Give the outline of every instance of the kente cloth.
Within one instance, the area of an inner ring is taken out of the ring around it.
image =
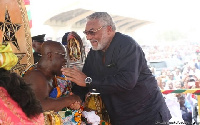
[[[44,125],[44,118],[42,113],[37,117],[31,118],[31,119],[26,116],[26,115],[14,100],[13,101],[7,92],[8,91],[3,88],[4,87],[0,87],[0,124],[3,125],[15,125],[13,124],[22,125],[28,125],[26,124],[33,125]]]
[[[22,72],[22,76],[23,78],[25,74],[29,71],[34,70],[32,69],[36,68],[37,64],[37,63],[32,65],[24,71]]]
[[[9,70],[14,66],[17,64],[18,60],[17,56],[14,54],[10,45],[10,44],[6,45],[0,45],[0,68],[5,68],[3,69]]]
[[[71,81],[66,81],[64,78],[64,76],[58,77],[60,76],[57,76],[54,81],[56,86],[57,87],[53,88],[49,95],[49,96],[53,98],[57,98],[65,96],[70,94],[72,91],[71,92],[72,85]],[[66,107],[67,108],[63,108],[62,111],[56,112],[62,117],[63,123],[65,125],[80,125],[81,121],[81,117],[82,109],[76,110],[72,110]]]

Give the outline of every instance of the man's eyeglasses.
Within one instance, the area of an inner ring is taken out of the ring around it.
[[[96,33],[96,32],[100,30],[104,27],[106,26],[101,26],[101,27],[95,30],[91,30],[87,31],[86,30],[82,32],[86,35],[90,35],[94,36]]]
[[[54,52],[55,54],[59,54],[60,55],[65,57],[63,58],[67,58],[67,54],[65,53]]]

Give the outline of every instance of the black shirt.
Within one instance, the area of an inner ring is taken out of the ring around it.
[[[168,121],[171,117],[170,113],[166,105],[163,97],[159,89],[155,78],[148,67],[146,62],[145,55],[140,46],[130,37],[117,32],[105,53],[101,51],[95,51],[91,49],[86,59],[83,71],[86,75],[91,77],[93,81],[90,89],[95,88],[99,92],[109,114],[110,115],[111,123],[113,125],[148,124],[152,124],[148,121],[156,122],[151,117],[155,118],[155,115],[160,114],[164,121]],[[105,56],[105,64],[102,60],[104,54]]]

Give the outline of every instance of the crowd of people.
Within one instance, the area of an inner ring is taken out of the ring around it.
[[[184,45],[174,46],[170,45],[154,46],[143,46],[144,52],[145,50],[146,57],[148,61],[160,60],[169,59],[175,59],[181,62],[181,65],[176,65],[172,68],[163,68],[161,71],[160,75],[156,74],[156,68],[152,67],[150,67],[157,80],[158,86],[159,86],[161,90],[171,90],[186,89],[184,90],[191,89],[198,89],[200,86],[199,87],[200,81],[200,70],[199,66],[200,62],[200,58],[198,45],[194,44],[187,44],[189,45]],[[173,94],[164,95],[165,99],[166,97],[166,102],[170,111],[172,115],[172,119],[170,120],[174,121],[174,119],[178,119],[178,121],[184,120],[186,124],[187,123],[194,123],[194,121],[197,125],[197,117],[198,111],[196,110],[197,108],[197,95],[189,93],[185,94],[177,94],[171,93]],[[172,62],[176,64],[178,62]],[[181,111],[181,116],[180,114]]]
[[[163,69],[160,76],[156,76],[147,64],[147,61],[164,58],[176,58],[180,60],[184,60],[186,56],[191,54],[192,50],[180,47],[182,49],[166,46],[164,49],[157,46],[152,47],[140,46],[132,37],[116,31],[115,25],[110,15],[106,12],[96,12],[86,17],[86,24],[84,33],[91,44],[91,48],[87,55],[86,59],[82,59],[85,55],[82,42],[79,35],[74,31],[65,33],[62,39],[62,43],[50,40],[44,41],[45,34],[32,37],[34,53],[34,65],[25,70],[21,78],[15,78],[20,80],[22,85],[30,90],[30,101],[18,100],[14,96],[10,91],[18,91],[10,88],[12,84],[14,85],[15,81],[6,80],[7,76],[0,76],[0,87],[7,95],[10,94],[11,98],[19,104],[19,109],[25,113],[26,117],[24,123],[28,119],[28,123],[32,121],[31,118],[37,119],[39,116],[38,122],[47,122],[43,116],[39,117],[43,111],[53,111],[58,113],[63,119],[64,124],[76,124],[80,125],[81,121],[88,122],[89,118],[83,121],[81,114],[85,108],[85,116],[89,116],[90,112],[88,107],[102,108],[102,110],[96,114],[92,113],[92,116],[96,115],[94,123],[88,124],[100,124],[100,119],[112,125],[138,125],[170,124],[169,121],[175,121],[192,123],[192,119],[197,120],[192,116],[197,116],[197,112],[192,109],[196,107],[197,100],[195,95],[189,94],[183,94],[163,95],[160,90],[163,89],[193,89],[199,87],[200,72],[198,67],[200,60],[185,63],[181,68],[175,66],[173,70]],[[3,74],[10,70],[10,66],[7,70],[4,65],[0,62],[0,73]],[[6,123],[1,114],[3,109],[0,106],[0,124]],[[90,96],[92,100],[94,104],[90,104],[86,101]],[[84,66],[77,67],[76,63],[84,62]],[[28,109],[31,104],[38,110]],[[1,102],[0,104],[6,107],[7,105]],[[84,107],[86,103],[91,106]],[[91,93],[96,94],[95,96],[91,96]],[[176,112],[173,110],[176,105]],[[5,86],[7,81],[9,86]],[[169,53],[164,54],[165,50]],[[23,122],[18,120],[18,123]],[[4,52],[2,50],[0,54]],[[15,65],[14,63],[11,67]]]

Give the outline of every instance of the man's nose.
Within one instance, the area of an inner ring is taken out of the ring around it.
[[[87,40],[91,40],[93,36],[91,34],[87,34],[86,36]]]

